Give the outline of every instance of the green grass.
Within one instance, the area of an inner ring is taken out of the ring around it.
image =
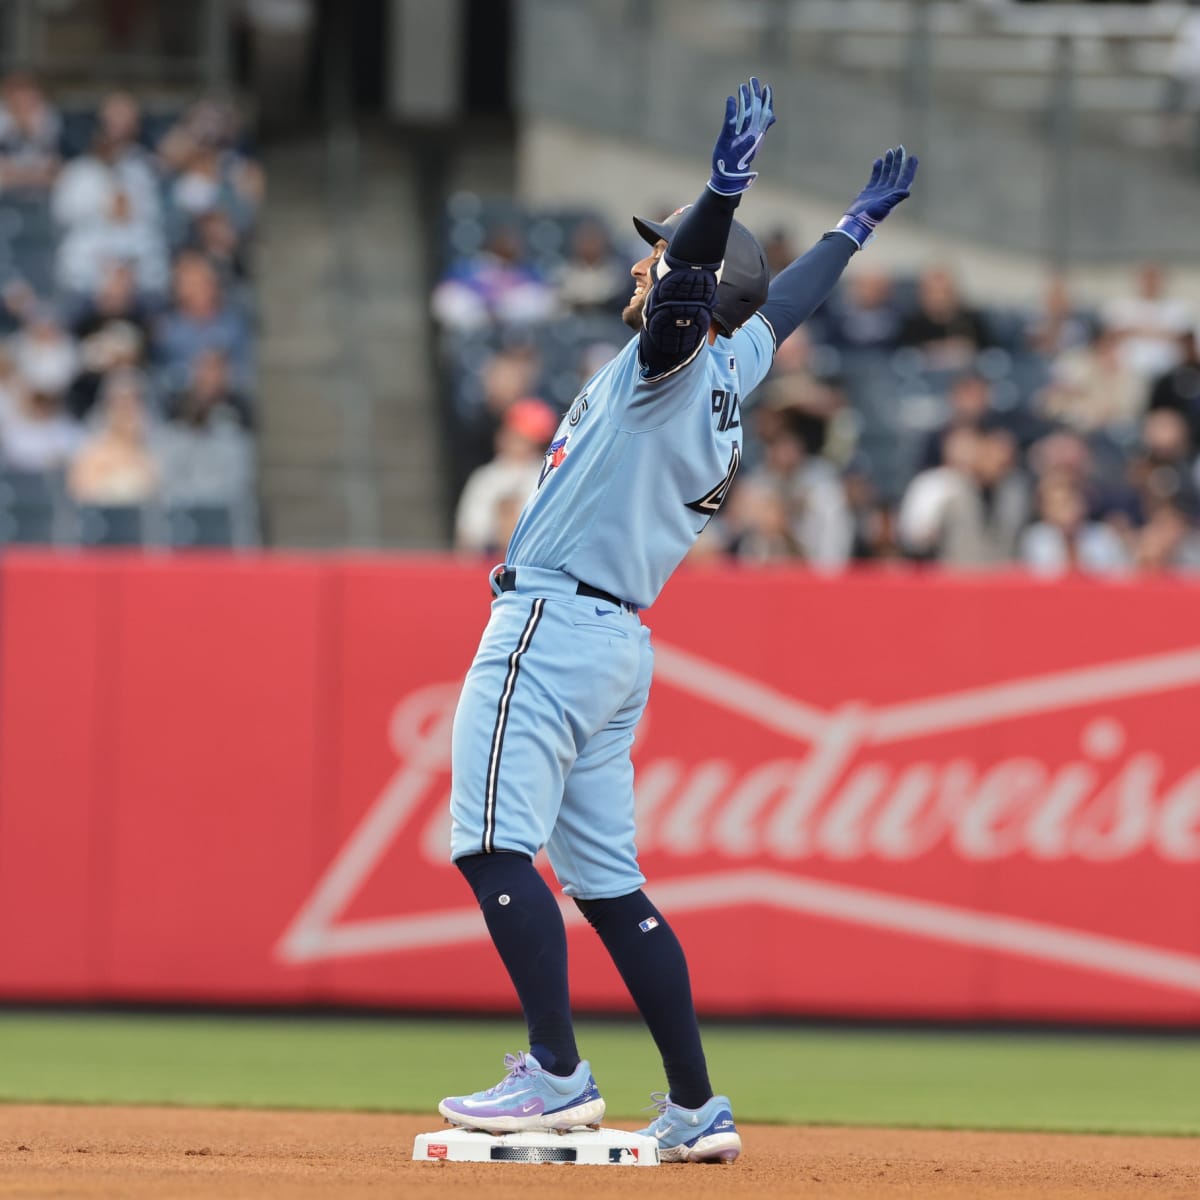
[[[841,1030],[716,1026],[705,1033],[711,1071],[718,1088],[733,1095],[739,1120],[1177,1134],[1200,1135],[1200,1038]],[[0,1011],[0,1100],[344,1108],[434,1113],[440,1095],[489,1085],[501,1076],[501,1053],[523,1045],[523,1029],[514,1022],[30,1013]],[[639,1024],[585,1021],[578,1030],[581,1050],[592,1059],[612,1118],[636,1118],[651,1089],[662,1087],[655,1050]]]

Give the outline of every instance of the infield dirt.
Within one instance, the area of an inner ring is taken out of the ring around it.
[[[650,1172],[635,1168],[424,1163],[410,1161],[413,1137],[438,1128],[436,1117],[343,1113],[60,1106],[0,1106],[0,1197],[45,1198],[280,1200],[321,1197],[467,1198],[474,1200],[561,1200],[566,1186],[576,1200],[678,1197],[700,1200],[746,1197],[820,1197],[832,1200],[876,1200],[974,1197],[1071,1198],[1093,1197],[1200,1198],[1200,1139],[744,1126],[745,1154],[732,1166],[663,1166]]]

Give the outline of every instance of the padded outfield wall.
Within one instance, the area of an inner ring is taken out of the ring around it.
[[[637,747],[642,865],[689,948],[698,1000],[705,1013],[1200,1024],[1200,643],[1197,587],[1177,580],[1114,584],[873,574],[825,580],[798,570],[681,572],[646,619],[655,632],[657,679]],[[512,1010],[509,986],[461,878],[446,862],[449,728],[458,687],[488,612],[486,570],[445,559],[88,557],[27,553],[0,562],[0,999],[378,1005],[417,1009]],[[576,1002],[593,1011],[625,1008],[622,987],[591,933],[568,907]]]

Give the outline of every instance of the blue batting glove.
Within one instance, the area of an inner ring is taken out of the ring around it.
[[[860,249],[874,237],[876,227],[899,203],[910,195],[910,188],[918,167],[918,157],[907,155],[903,145],[894,150],[889,149],[883,157],[875,160],[871,177],[867,185],[859,194],[838,223],[836,229],[852,239]]]
[[[711,176],[707,186],[716,193],[728,196],[738,195],[748,189],[758,174],[747,169],[754,158],[765,132],[776,120],[772,107],[772,89],[752,77],[750,82],[739,87],[737,97],[727,98],[725,122],[713,150]]]

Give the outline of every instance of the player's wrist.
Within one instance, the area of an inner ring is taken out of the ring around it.
[[[864,213],[847,212],[838,222],[833,231],[841,233],[850,239],[861,250],[875,237],[875,233],[878,222]]]
[[[721,175],[714,171],[706,185],[707,189],[720,196],[728,198],[740,197],[752,184],[757,177],[757,171],[744,176],[733,176]]]

